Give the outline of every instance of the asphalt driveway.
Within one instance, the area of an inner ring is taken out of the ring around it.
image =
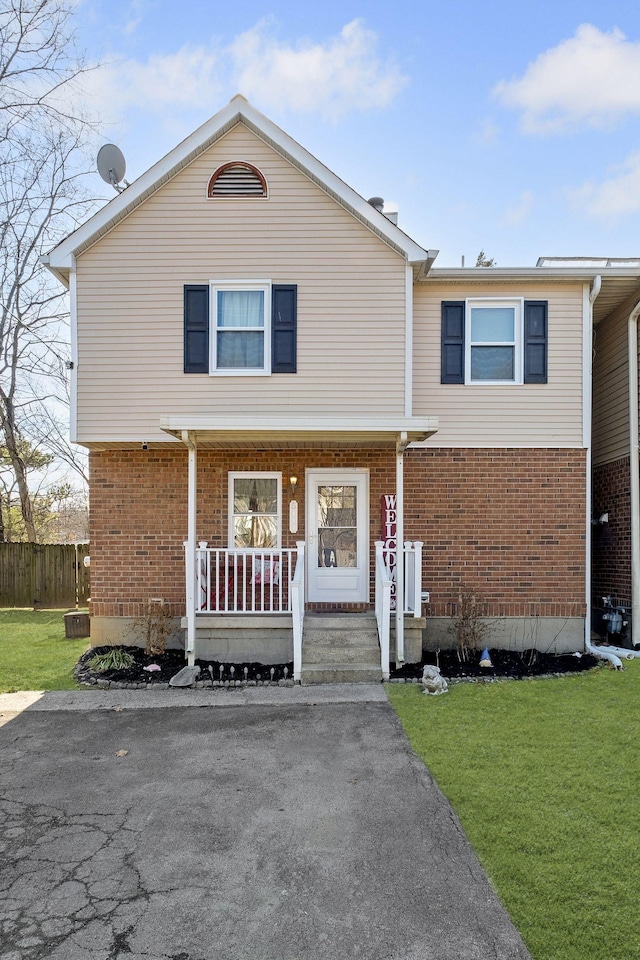
[[[530,957],[481,870],[450,807],[411,748],[389,704],[378,696],[371,702],[323,702],[320,693],[268,702],[217,699],[230,705],[199,709],[188,706],[137,707],[125,690],[112,703],[89,692],[62,697],[19,714],[0,728],[0,960],[322,960],[523,960]],[[166,703],[202,702],[167,698]]]

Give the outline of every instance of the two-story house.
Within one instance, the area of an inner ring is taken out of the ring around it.
[[[589,592],[588,557],[591,522],[588,481],[591,420],[591,328],[597,267],[570,264],[515,268],[437,269],[436,251],[421,247],[384,214],[381,200],[366,201],[239,95],[51,252],[47,266],[70,288],[73,350],[72,438],[90,449],[92,643],[121,642],[151,598],[162,598],[184,624],[188,657],[282,662],[293,658],[297,677],[324,677],[346,660],[363,678],[388,672],[388,661],[419,660],[423,644],[450,646],[449,619],[463,591],[477,591],[495,620],[493,645],[559,650],[583,649]],[[334,656],[326,670],[312,656],[314,641],[333,632]],[[373,634],[357,654],[355,637],[365,622]],[[402,560],[393,566],[396,543]]]

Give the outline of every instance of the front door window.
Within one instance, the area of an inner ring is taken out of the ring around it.
[[[317,508],[318,527],[317,531],[318,549],[318,566],[322,568],[349,567],[358,567],[357,536],[357,510],[356,489],[355,485],[318,485],[317,490],[318,501]]]

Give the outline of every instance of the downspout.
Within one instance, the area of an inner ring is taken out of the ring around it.
[[[594,647],[591,643],[591,554],[592,528],[591,524],[592,510],[592,383],[593,305],[601,289],[601,275],[594,277],[588,300],[583,307],[583,444],[586,448],[586,475],[587,479],[586,496],[586,565],[585,574],[586,602],[585,635],[584,643],[585,651],[599,658],[608,660],[616,669],[622,669],[622,661],[615,651],[607,646]]]
[[[77,379],[78,357],[77,318],[77,282],[76,259],[72,254],[71,261],[71,267],[69,276],[70,310],[70,339],[71,351],[69,384],[70,382],[70,440],[75,443],[77,439]]]
[[[404,662],[404,452],[408,442],[407,433],[403,431],[396,440],[396,608],[395,612],[396,634],[396,660],[398,664]]]
[[[188,450],[188,528],[186,552],[186,598],[187,636],[186,653],[189,666],[195,666],[196,626],[196,523],[197,491],[197,445],[189,431],[182,430],[182,440]]]
[[[640,316],[640,301],[638,301],[628,318],[628,363],[629,417],[630,471],[631,541],[631,576],[632,584],[631,597],[632,601],[631,634],[632,647],[636,648],[640,643],[640,486],[638,376],[638,320]]]

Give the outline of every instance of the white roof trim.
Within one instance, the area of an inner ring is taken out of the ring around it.
[[[569,267],[563,264],[557,267],[547,266],[502,268],[498,267],[484,268],[465,268],[461,267],[445,268],[432,267],[427,277],[420,277],[419,282],[431,283],[446,280],[477,280],[489,282],[501,282],[514,279],[579,280],[592,279],[597,275],[616,277],[640,278],[640,268],[610,266],[612,267]]]
[[[309,177],[411,263],[420,263],[428,258],[428,252],[421,247],[275,124],[258,111],[242,95],[236,95],[226,106],[195,131],[121,193],[115,197],[85,223],[54,248],[42,261],[57,275],[70,269],[73,255],[81,252],[115,226],[145,200],[221,137],[241,121]]]
[[[318,417],[312,416],[290,417],[277,417],[186,415],[164,417],[160,419],[160,428],[167,433],[181,438],[183,431],[227,434],[231,440],[237,434],[306,434],[313,435],[320,439],[322,435],[353,435],[357,434],[377,436],[385,435],[390,436],[406,432],[414,442],[420,437],[425,438],[436,432],[439,426],[437,417],[400,417],[396,418],[372,417]]]

